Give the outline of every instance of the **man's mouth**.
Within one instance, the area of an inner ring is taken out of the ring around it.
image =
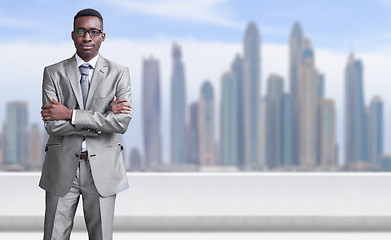
[[[89,50],[93,48],[93,45],[82,45],[82,48],[85,50]]]

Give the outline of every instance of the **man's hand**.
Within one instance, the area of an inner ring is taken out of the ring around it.
[[[120,113],[130,113],[131,109],[132,111],[132,105],[131,107],[128,103],[127,105],[128,100],[124,99],[118,99],[118,101],[115,95],[112,101],[108,107],[107,110],[107,112],[111,111],[115,114]]]
[[[50,100],[52,104],[46,104],[41,107],[42,111],[41,112],[41,116],[43,121],[52,120],[68,120],[72,119],[72,113],[73,111],[62,104],[56,101],[51,97],[49,97]]]

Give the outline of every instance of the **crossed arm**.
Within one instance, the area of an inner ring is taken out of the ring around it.
[[[44,104],[41,108],[41,115],[42,119],[45,123],[45,126],[49,134],[58,135],[70,135],[93,136],[97,136],[100,134],[96,131],[92,131],[85,129],[77,130],[70,122],[72,118],[73,110],[68,108],[64,105],[49,97],[51,104]],[[107,113],[111,112],[115,114],[123,113],[128,114],[131,112],[132,107],[128,104],[126,99],[118,99],[117,100],[115,96],[105,112]]]
[[[68,108],[64,105],[58,102],[51,97],[49,99],[52,104],[46,104],[41,107],[41,116],[43,121],[54,120],[71,120],[72,116],[73,110]],[[133,107],[128,104],[126,99],[118,99],[118,101],[114,95],[114,97],[112,101],[108,107],[106,111],[107,112],[111,111],[115,114],[122,113],[130,113],[130,112],[132,108]]]

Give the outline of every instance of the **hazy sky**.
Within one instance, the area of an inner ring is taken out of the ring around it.
[[[355,55],[363,61],[364,71],[365,100],[367,104],[374,95],[379,94],[385,102],[386,120],[386,150],[391,153],[391,128],[387,123],[391,122],[391,99],[389,82],[391,75],[391,1],[383,0],[309,0],[305,1],[279,0],[243,0],[239,1],[211,0],[160,0],[128,1],[122,0],[90,1],[57,0],[7,1],[0,0],[0,50],[1,54],[0,67],[2,74],[0,78],[0,124],[4,121],[6,102],[16,100],[29,101],[30,123],[40,123],[39,113],[43,67],[69,57],[75,52],[70,36],[74,16],[78,10],[89,7],[95,8],[101,12],[104,18],[104,27],[107,37],[101,48],[102,55],[110,59],[128,66],[131,71],[134,105],[134,118],[125,137],[125,145],[128,149],[134,146],[142,147],[141,98],[141,70],[142,59],[151,55],[160,60],[161,73],[164,149],[165,160],[169,157],[169,106],[171,67],[171,48],[174,40],[182,47],[183,59],[185,65],[188,103],[197,100],[199,93],[199,89],[205,79],[210,79],[216,91],[216,105],[220,104],[221,75],[228,69],[236,53],[242,54],[242,42],[245,28],[249,21],[254,21],[259,27],[262,42],[261,53],[262,58],[261,69],[261,92],[265,91],[267,78],[272,72],[284,76],[287,89],[288,55],[288,44],[290,32],[294,21],[300,22],[306,36],[310,39],[315,50],[315,65],[326,77],[326,96],[337,101],[338,133],[338,142],[343,143],[343,112],[344,72],[349,52],[354,51]]]

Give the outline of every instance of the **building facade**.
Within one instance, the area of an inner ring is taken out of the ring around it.
[[[143,93],[142,100],[143,98],[143,134],[144,152],[147,168],[155,168],[159,167],[162,163],[162,143],[161,130],[160,123],[161,125],[160,82],[160,73],[159,64],[158,60],[154,59],[152,57],[143,60],[143,79],[142,83]]]

